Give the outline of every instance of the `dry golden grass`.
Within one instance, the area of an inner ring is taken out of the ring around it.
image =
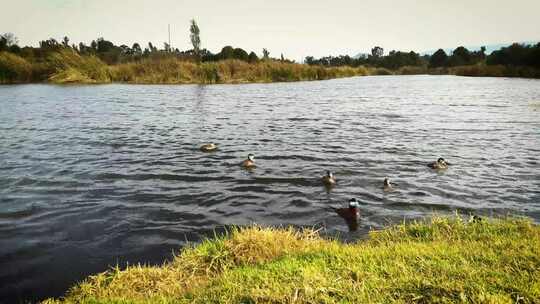
[[[11,83],[28,82],[32,80],[32,65],[23,58],[14,54],[6,52],[0,52],[0,83]]]
[[[240,83],[265,82],[316,80],[366,75],[368,71],[362,67],[357,68],[345,67],[326,68],[324,67],[274,61],[263,61],[256,63],[249,63],[238,60],[226,60],[214,62],[206,62],[198,64],[187,61],[182,61],[171,57],[167,58],[148,59],[140,61],[116,65],[109,67],[113,82],[123,82],[148,84],[161,83],[171,84],[194,83],[212,84],[217,83]]]

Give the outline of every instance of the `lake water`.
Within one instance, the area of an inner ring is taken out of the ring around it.
[[[380,228],[390,223],[437,214],[470,213],[496,216],[510,214],[524,215],[540,222],[540,84],[538,80],[441,76],[379,76],[312,82],[206,86],[128,85],[70,86],[36,85],[0,86],[0,303],[61,295],[72,284],[90,274],[106,270],[109,265],[123,265],[127,262],[159,264],[187,242],[196,241],[228,226],[249,224],[313,226],[324,227],[324,233],[348,239],[360,238],[370,229]],[[328,207],[343,207],[351,196],[359,199],[362,218],[359,231],[349,232],[345,222]],[[338,185],[329,192],[321,185],[320,177],[326,169],[335,171]],[[442,156],[453,165],[445,172],[434,172],[425,164]],[[255,154],[257,167],[249,172],[238,166],[248,153]],[[198,146],[207,142],[219,143],[219,152],[201,153]],[[382,192],[383,177],[390,177],[398,186],[394,192]]]

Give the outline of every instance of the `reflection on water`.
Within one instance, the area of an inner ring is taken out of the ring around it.
[[[397,77],[366,77],[317,82],[202,86],[147,86],[125,85],[87,86],[58,86],[42,85],[0,86],[0,299],[28,299],[61,294],[67,287],[88,274],[104,270],[110,265],[141,262],[160,263],[188,241],[195,241],[228,225],[243,225],[255,222],[267,225],[325,226],[327,233],[349,239],[360,237],[371,228],[379,228],[388,223],[438,213],[460,212],[493,215],[512,213],[527,215],[540,222],[540,113],[534,105],[540,98],[540,82],[536,80],[452,77],[448,76],[401,76]],[[345,207],[352,196],[360,201],[361,220],[357,232],[349,233],[347,224],[331,209]],[[443,173],[429,169],[426,164],[442,156],[453,165]],[[335,173],[338,183],[329,192],[320,181],[327,169]],[[256,155],[256,168],[243,170],[240,164],[250,152]],[[202,153],[199,146],[209,142],[219,143],[219,151]],[[386,176],[398,185],[393,191],[383,191],[382,182]]]

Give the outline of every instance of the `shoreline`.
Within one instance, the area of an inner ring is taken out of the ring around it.
[[[4,83],[0,82],[0,86],[27,85],[53,85],[64,86],[89,85],[91,86],[110,85],[173,85],[171,86],[180,85],[234,85],[257,84],[289,83],[306,82],[311,82],[332,80],[359,77],[370,77],[393,76],[450,76],[459,77],[482,78],[500,78],[517,79],[540,80],[540,78],[536,77],[504,76],[497,76],[489,75],[485,76],[449,74],[420,73],[418,74],[408,74],[370,75],[359,75],[322,79],[309,79],[286,81],[260,81],[230,82],[207,83],[195,82],[136,82],[77,82],[64,82],[60,83],[44,81],[20,82],[16,82]]]

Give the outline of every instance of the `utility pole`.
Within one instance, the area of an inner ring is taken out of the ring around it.
[[[172,49],[170,37],[170,24],[168,24],[168,37],[169,51],[172,52]]]

